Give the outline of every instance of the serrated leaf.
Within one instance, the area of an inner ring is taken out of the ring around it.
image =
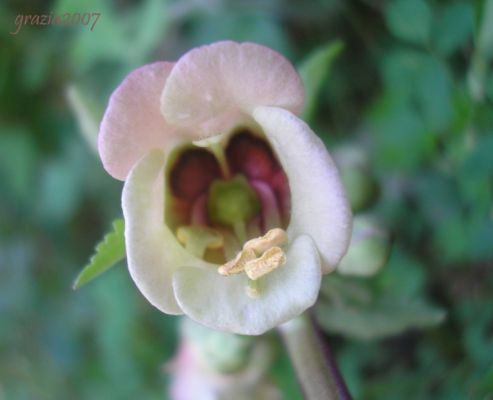
[[[299,72],[303,81],[305,88],[305,106],[303,114],[303,118],[307,120],[313,115],[317,101],[318,96],[330,70],[331,65],[343,48],[343,44],[341,41],[337,40],[326,45],[310,54],[301,64],[299,68]]]
[[[77,289],[89,282],[106,271],[125,257],[124,226],[124,219],[118,219],[113,222],[113,230],[104,236],[103,240],[96,246],[96,252],[91,258],[88,265],[86,265],[77,277],[73,285],[73,289]]]

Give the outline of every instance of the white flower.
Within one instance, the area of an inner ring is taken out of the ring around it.
[[[131,73],[113,93],[100,128],[99,151],[106,170],[117,179],[125,180],[122,202],[126,225],[125,236],[129,271],[138,288],[153,305],[167,314],[183,314],[211,328],[242,334],[260,334],[298,315],[314,304],[318,295],[322,274],[332,271],[346,252],[350,237],[351,214],[337,170],[323,143],[297,115],[303,107],[303,89],[301,81],[291,64],[279,54],[265,47],[251,43],[220,42],[190,50],[175,63],[160,62],[144,66]],[[259,238],[273,227],[268,238]]]

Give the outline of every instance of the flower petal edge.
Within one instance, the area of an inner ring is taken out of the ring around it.
[[[327,273],[333,270],[346,252],[349,245],[351,233],[351,212],[338,171],[324,144],[318,136],[314,134],[307,124],[289,111],[275,107],[257,107],[253,113],[253,117],[261,127],[273,147],[288,178],[291,196],[291,215],[288,230],[288,236],[295,237],[305,234],[309,235],[314,240],[321,255],[323,272]]]

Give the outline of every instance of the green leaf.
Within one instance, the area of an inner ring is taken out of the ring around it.
[[[303,114],[304,119],[309,120],[315,111],[318,96],[330,70],[331,65],[335,59],[340,53],[344,47],[342,42],[338,40],[330,43],[310,54],[301,64],[298,69],[305,87],[305,106]]]
[[[444,8],[439,15],[433,25],[431,39],[434,46],[443,55],[448,56],[460,49],[463,48],[472,34],[474,25],[474,11],[472,5],[468,3],[454,3]]]
[[[0,138],[0,191],[4,197],[10,198],[14,201],[19,201],[27,204],[32,198],[33,190],[36,181],[37,155],[36,147],[27,129],[22,126],[3,126]]]
[[[102,243],[101,241],[96,247],[96,253],[92,256],[88,265],[86,265],[77,277],[72,288],[77,289],[89,282],[107,270],[125,257],[124,228],[124,219],[118,219],[113,222],[113,230],[104,236]]]
[[[398,248],[395,248],[386,268],[374,277],[370,279],[353,278],[343,277],[332,274],[323,279],[321,290],[322,295],[315,309],[315,314],[319,323],[324,330],[330,333],[335,333],[362,340],[370,340],[399,334],[409,329],[430,327],[439,324],[445,317],[445,311],[429,303],[423,293],[424,279],[421,264]]]
[[[369,306],[361,306],[320,302],[315,309],[317,319],[323,329],[329,332],[346,335],[357,339],[368,340],[399,334],[410,328],[421,328],[433,326],[443,321],[446,313],[442,310],[423,303],[413,302],[394,302],[389,300]]]
[[[375,133],[376,147],[376,154],[377,166],[385,168],[399,168],[410,170],[417,167],[431,155],[435,145],[435,137],[429,134],[422,116],[414,109],[409,101],[403,101],[395,96],[390,95],[380,99],[374,109],[371,123]]]
[[[445,129],[451,121],[453,114],[451,99],[452,88],[452,80],[446,65],[432,57],[425,57],[419,72],[415,90],[418,104],[427,126],[434,131],[439,131]]]
[[[491,22],[493,19],[493,0],[487,0],[484,4],[483,9],[480,29],[478,33],[477,42],[477,50],[480,54],[481,58],[486,60],[490,60],[493,56],[493,25]]]
[[[405,98],[411,96],[415,89],[419,73],[426,61],[427,55],[426,53],[401,46],[395,49],[391,49],[382,56],[382,76],[387,90],[392,93],[396,93]]]
[[[66,90],[66,94],[68,102],[79,125],[79,129],[83,137],[91,149],[97,154],[97,139],[99,128],[99,122],[101,121],[103,112],[96,104],[95,100],[89,96],[82,90],[80,86],[72,83]]]
[[[422,44],[427,42],[430,35],[431,24],[432,20],[432,13],[427,3],[422,0],[398,0],[390,3],[386,11],[385,18],[389,29],[397,38],[417,44]]]
[[[410,101],[418,106],[419,115],[423,118],[424,126],[434,132],[440,132],[450,124],[454,115],[451,102],[453,82],[448,66],[437,58],[423,52],[405,49],[400,49],[389,52],[383,59],[383,77],[388,93],[395,97],[391,105],[396,106],[399,99],[403,101]]]

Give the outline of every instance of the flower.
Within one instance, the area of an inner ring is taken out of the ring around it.
[[[113,177],[125,181],[122,198],[128,267],[134,282],[150,303],[166,314],[184,314],[210,328],[242,334],[260,334],[297,316],[315,303],[323,274],[333,270],[346,252],[351,231],[351,214],[337,170],[323,143],[298,116],[303,106],[303,85],[292,65],[278,53],[259,44],[224,41],[190,50],[175,63],[158,62],[141,67],[129,74],[112,95],[100,127],[98,147],[104,167]]]

